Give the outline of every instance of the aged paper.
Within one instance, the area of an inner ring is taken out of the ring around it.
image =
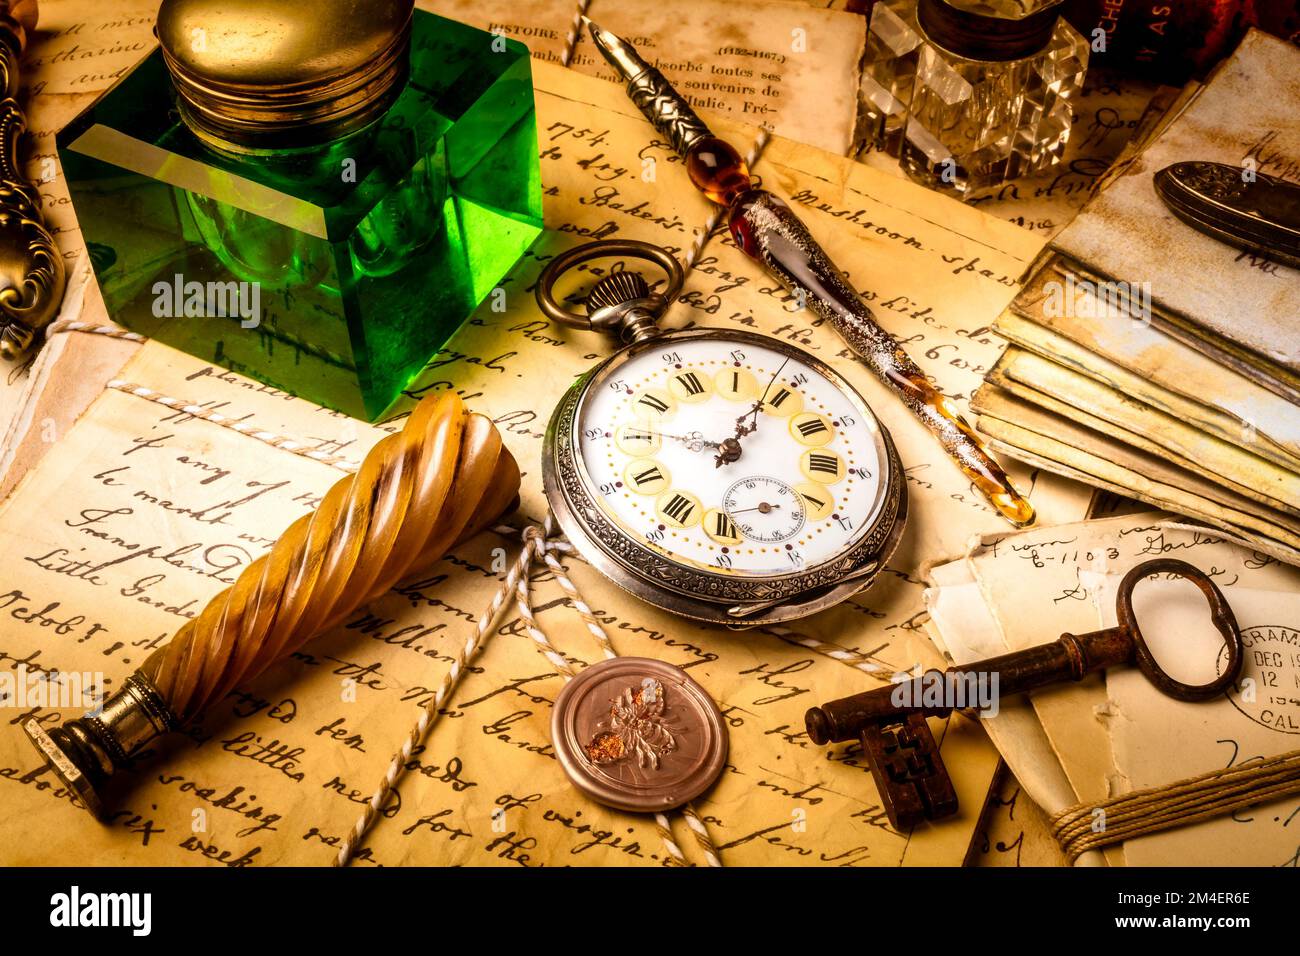
[[[1153,463],[1156,468],[1145,472],[1149,478],[1159,475],[1162,481],[1198,496],[1198,501],[1206,506],[1217,504],[1283,526],[1295,519],[1293,515],[1273,510],[1255,491],[1205,477],[1203,469],[1195,463],[1170,452],[1149,439],[1146,434],[1134,432],[1075,408],[1056,396],[1005,378],[1001,360],[973,401],[973,406],[992,434],[998,434],[1008,421],[1026,430],[1022,434],[1059,432],[1052,414],[1061,415],[1068,423],[1068,437],[1074,440],[1076,456],[1085,448],[1092,456],[1103,456],[1132,470],[1141,469],[1142,464]],[[1137,460],[1134,449],[1144,457]],[[1040,441],[1036,436],[1028,444]],[[1056,438],[1067,437],[1057,433]]]
[[[1013,346],[1005,353],[986,381],[1043,406],[1046,410],[1106,433],[1152,453],[1167,455],[1171,461],[1223,484],[1234,497],[1251,499],[1269,507],[1268,518],[1285,524],[1289,514],[1295,531],[1295,517],[1300,511],[1300,474],[1254,454],[1246,448],[1225,441],[1132,398],[1124,392],[1034,353]]]
[[[758,3],[742,9],[713,2],[656,4],[653,15],[663,18],[653,32],[678,37],[681,44],[661,66],[705,109],[772,125],[793,138],[842,153],[847,146],[853,119],[853,93],[862,42],[861,19],[847,13],[785,3]],[[29,117],[26,170],[40,184],[47,221],[66,256],[71,280],[84,276],[83,246],[55,153],[54,134],[152,49],[157,0],[120,0],[109,6],[87,0],[46,0],[23,62],[23,102]],[[0,463],[0,498],[47,449],[50,435],[65,432],[105,378],[135,350],[133,345],[57,335],[39,354],[0,378],[0,435],[7,435]],[[494,4],[421,0],[420,7],[524,41],[535,56],[558,63],[577,5],[566,0],[533,0]],[[643,7],[606,0],[599,14],[642,43],[647,28]],[[60,316],[98,325],[110,324],[96,289],[72,298]],[[609,71],[584,38],[585,48],[570,64],[576,70],[604,75]],[[742,43],[735,38],[751,28],[758,39]]]
[[[1052,836],[1043,810],[1028,797],[1020,783],[1003,763],[995,779],[984,814],[966,862],[967,865],[986,867],[1038,867],[1067,865],[1067,860]]]
[[[128,69],[153,45],[152,27],[157,0],[120,0],[110,6],[85,0],[48,0],[40,4],[38,29],[30,36],[20,71],[22,86],[19,98],[28,120],[28,132],[19,145],[27,177],[40,188],[44,219],[64,255],[68,286],[58,318],[108,324],[95,284],[86,287],[88,265],[55,148],[55,133]],[[63,433],[89,401],[100,380],[127,359],[134,347],[57,334],[37,353],[0,371],[0,498],[12,488],[11,477],[20,474],[45,451],[55,435]]]
[[[720,0],[644,4],[639,0],[593,0],[586,13],[600,25],[630,39],[649,63],[659,68],[696,109],[750,123],[770,125],[783,136],[841,155],[849,149],[855,119],[858,68],[865,42],[865,19],[858,15],[799,3],[777,2],[730,3]],[[420,0],[421,7],[524,42],[535,56],[559,64],[578,8],[575,0]],[[570,66],[580,72],[613,81],[617,78],[582,30]]]
[[[1004,760],[998,766],[964,865],[977,866],[1008,867],[1039,865],[1063,865],[1064,858],[1050,835],[1043,812],[1026,793],[1023,797],[1021,785]],[[930,587],[924,594],[930,617],[925,624],[925,630],[931,641],[944,657],[944,663],[950,665],[954,660],[934,617],[931,598],[937,589]],[[1006,743],[1005,739],[994,742],[1001,754]],[[986,719],[982,724],[987,734],[991,725]],[[1060,774],[1059,764],[1052,755],[1052,759]],[[933,583],[932,572],[925,576]],[[1037,735],[1042,736],[1041,728],[1036,728]]]
[[[1108,278],[1149,283],[1159,319],[1163,313],[1171,332],[1225,360],[1236,356],[1240,368],[1267,363],[1294,387],[1294,377],[1300,370],[1300,339],[1292,322],[1300,272],[1212,239],[1176,220],[1154,191],[1153,175],[1167,164],[1188,159],[1215,161],[1295,180],[1298,171],[1294,157],[1300,149],[1300,130],[1294,119],[1300,96],[1296,68],[1300,53],[1284,41],[1252,29],[1188,107],[1052,242],[1055,249],[1090,270]]]
[[[116,799],[112,825],[100,828],[69,805],[16,730],[24,711],[14,710],[0,743],[0,782],[14,810],[0,824],[6,862],[206,862],[215,864],[326,863],[378,780],[394,749],[492,593],[518,542],[488,533],[243,688],[145,767]],[[0,552],[11,596],[0,616],[0,646],[6,664],[96,672],[115,682],[317,499],[339,472],[117,390],[108,390],[20,487],[0,518]],[[997,760],[980,730],[962,719],[935,725],[963,806],[957,819],[902,835],[890,829],[856,747],[814,748],[802,732],[806,707],[872,685],[863,673],[761,632],[731,633],[693,624],[636,603],[577,560],[570,571],[622,654],[658,657],[684,666],[718,699],[731,728],[732,766],[698,804],[727,863],[916,864],[962,860]],[[522,519],[541,519],[540,442],[551,407],[575,377],[610,349],[599,337],[550,327],[531,300],[538,267],[558,249],[594,236],[640,237],[681,249],[710,212],[616,86],[535,62],[548,233],[505,281],[507,310],[481,309],[411,387],[412,398],[453,388],[496,421],[524,470]],[[367,841],[362,859],[373,863],[662,864],[665,858],[651,821],[591,805],[568,787],[549,747],[549,709],[561,683],[510,613],[479,656]],[[811,226],[946,393],[964,401],[1002,347],[988,329],[1037,246],[1032,236],[933,194],[778,138],[756,167],[768,185],[802,205]],[[800,629],[896,668],[934,656],[922,631],[920,562],[1000,526],[928,435],[844,350],[832,333],[809,320],[728,244],[714,239],[669,322],[753,328],[794,341],[835,365],[861,389],[900,444],[913,498],[909,531],[887,574],[869,593],[800,625]],[[383,429],[367,426],[150,343],[120,376],[358,460]],[[564,653],[583,663],[598,660],[599,650],[545,574],[535,578],[538,618]],[[1078,518],[1090,497],[1084,488],[1015,470],[1047,522]],[[655,156],[656,181],[644,181],[640,159]],[[42,720],[72,716],[78,707],[45,708]],[[719,125],[743,143],[754,129]]]
[[[988,536],[971,549],[966,559],[973,577],[978,581],[985,605],[994,612],[1005,648],[1012,651],[1057,639],[1062,632],[1085,633],[1096,628],[1094,607],[1078,579],[1079,569],[1125,548],[1140,552],[1144,545],[1135,543],[1154,522],[1150,514],[1108,519],[1075,525]],[[1077,684],[1040,689],[1031,696],[1032,705],[1079,801],[1091,803],[1109,798],[1114,770],[1108,736],[1097,714],[1107,703],[1103,678],[1095,675]],[[1122,849],[1109,848],[1104,855],[1113,864],[1123,864]]]
[[[1062,630],[1080,633],[1114,625],[1117,584],[1129,569],[1149,557],[1175,556],[1205,570],[1226,595],[1241,628],[1246,648],[1241,680],[1225,697],[1194,705],[1163,696],[1133,667],[1116,667],[1082,685],[1034,692],[1032,701],[1039,725],[1012,725],[1006,707],[986,726],[1020,781],[1049,813],[1076,801],[1067,790],[1053,794],[1051,760],[1026,761],[1044,732],[1074,786],[1089,790],[1079,798],[1091,802],[1293,750],[1299,735],[1300,633],[1289,622],[1300,613],[1300,573],[1241,543],[1190,525],[1148,514],[1058,527],[1051,538],[1040,532],[992,536],[977,545],[966,560],[930,570],[935,586],[926,596],[939,641],[951,651],[969,646],[972,659],[996,649],[982,636],[991,617],[1005,646],[1015,649],[1049,641]],[[1112,861],[1138,865],[1295,865],[1298,842],[1290,832],[1296,801],[1290,798],[1201,824],[1135,840],[1105,851]],[[1134,594],[1135,615],[1156,659],[1176,680],[1205,684],[1222,672],[1222,640],[1209,621],[1204,599],[1188,581],[1161,578],[1140,584]],[[979,579],[980,595],[969,594],[970,578]]]
[[[1227,441],[1239,444],[1285,467],[1300,468],[1300,420],[1294,404],[1261,386],[1255,378],[1238,373],[1141,320],[1118,316],[1087,287],[1073,286],[1057,259],[1035,274],[995,325],[1001,335],[1056,362],[1119,389],[1130,396]],[[1074,307],[1065,315],[1047,307],[1051,290],[1073,290]]]
[[[1172,463],[1166,455],[1156,455],[1114,440],[1110,436],[1056,416],[995,387],[984,385],[976,399],[980,429],[990,436],[996,449],[1007,450],[1022,460],[1077,477],[1100,487],[1196,518],[1228,532],[1248,537],[1256,546],[1277,558],[1294,563],[1300,560],[1300,538],[1286,526],[1291,522],[1271,516],[1262,506],[1236,496],[1215,481]]]
[[[1183,558],[1203,568],[1212,568],[1241,628],[1245,652],[1240,681],[1227,695],[1205,703],[1180,702],[1159,694],[1138,672],[1116,672],[1106,678],[1110,704],[1107,720],[1121,791],[1142,789],[1300,749],[1300,570],[1262,561],[1257,554],[1228,542],[1207,541],[1192,530],[1165,528],[1166,540]],[[1194,825],[1125,842],[1125,854],[1130,865],[1260,865],[1294,867],[1300,862],[1300,840],[1293,827],[1300,800],[1290,797]],[[1175,678],[1191,683],[1208,683],[1221,673],[1222,639],[1207,622],[1204,600],[1191,584],[1176,580],[1156,580],[1134,592],[1135,611],[1152,653]],[[1112,566],[1082,578],[1096,595],[1101,626],[1114,623],[1113,600],[1124,568]]]
[[[1017,781],[1013,791],[1023,791],[1024,801],[1041,821],[1040,807],[1053,814],[1079,801],[1027,696],[1000,700],[998,713],[980,721]],[[986,605],[971,566],[965,559],[931,568],[926,575],[932,586],[925,591],[925,602],[931,618],[929,634],[957,666],[968,665],[1007,653],[997,618]],[[1004,827],[1013,823],[1015,795],[997,794],[990,809]],[[1100,854],[1091,851],[1080,858],[1079,865],[1094,866],[1105,863]],[[1024,830],[1012,841],[1017,847],[1017,866],[1026,838],[1032,842],[1038,831],[1027,838]],[[982,852],[999,861],[995,840]]]
[[[1120,576],[1143,559],[1176,556],[1206,570],[1233,602],[1233,589],[1244,583],[1275,594],[1249,608],[1254,615],[1285,614],[1290,599],[1281,593],[1295,588],[1295,571],[1255,550],[1212,532],[1148,513],[1081,524],[988,538],[968,559],[1011,650],[1053,640],[1061,631],[1084,633],[1114,620],[1114,589],[1102,587],[1109,576]],[[1137,672],[1114,667],[1103,679],[1095,677],[1078,685],[1038,691],[1032,697],[1034,708],[1081,801],[1092,803],[1142,786],[1151,786],[1215,768],[1204,762],[1223,726],[1214,717],[1229,718],[1230,700],[1207,704],[1194,721],[1191,712],[1152,714],[1139,707],[1159,696]],[[1141,626],[1163,645],[1154,649],[1158,659],[1182,680],[1198,679],[1196,650],[1208,639],[1204,626],[1194,642],[1192,627],[1161,627],[1161,619],[1144,616],[1139,606]],[[1258,716],[1268,711],[1284,728],[1294,723],[1288,657],[1269,680],[1256,673],[1257,684],[1289,684],[1270,693],[1260,686],[1257,700],[1246,707]],[[1236,855],[1229,840],[1192,855],[1185,845],[1159,862],[1207,862],[1210,858],[1222,862],[1252,862],[1250,855]],[[1137,702],[1126,696],[1118,709],[1111,685],[1118,679],[1126,689],[1146,685]],[[1233,725],[1253,757],[1264,745],[1243,727]],[[1284,743],[1288,731],[1260,731],[1276,743],[1270,754],[1295,748]],[[1203,598],[1186,604],[1184,613],[1204,612]],[[1286,650],[1284,635],[1266,650]],[[1136,866],[1127,843],[1122,850],[1126,861]],[[1242,628],[1250,628],[1251,613],[1243,613]],[[1261,649],[1270,639],[1263,631]],[[1162,746],[1164,758],[1152,756]],[[1123,758],[1118,740],[1125,738]],[[1208,652],[1211,667],[1216,656]]]

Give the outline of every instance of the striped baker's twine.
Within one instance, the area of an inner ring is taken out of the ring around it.
[[[558,651],[540,626],[531,606],[529,581],[526,574],[517,579],[514,590],[516,607],[527,633],[537,646],[539,651],[566,681],[576,676],[576,672],[566,657]],[[535,544],[533,554],[538,556],[545,555],[551,548],[558,548],[558,542],[551,540],[551,517],[548,516],[547,523],[540,532],[534,525],[524,531],[526,541],[531,533]]]
[[[882,681],[889,682],[898,669],[874,661],[869,657],[851,649],[835,644],[828,643],[781,625],[771,624],[758,628],[789,643],[806,648],[861,671]]]
[[[348,864],[374,819],[384,805],[395,784],[405,771],[415,747],[419,746],[454,691],[462,674],[488,636],[494,624],[520,580],[525,580],[535,558],[546,545],[546,539],[553,530],[552,520],[549,516],[543,527],[530,526],[522,533],[523,543],[519,556],[509,569],[505,579],[488,606],[480,616],[473,632],[456,655],[433,697],[420,707],[416,722],[390,763],[381,782],[347,836],[334,861],[334,866],[342,867]]]
[[[607,633],[554,554],[569,554],[573,548],[567,541],[553,536],[553,516],[548,515],[546,523],[541,530],[532,527],[524,532],[526,538],[532,531],[535,544],[534,554],[544,562],[565,594],[569,604],[576,610],[608,660],[618,656]],[[577,675],[573,666],[555,647],[542,630],[532,609],[528,576],[524,574],[515,580],[513,588],[517,608],[526,630],[537,646],[539,651],[566,681]],[[720,857],[703,821],[689,804],[680,809],[710,867],[722,867]],[[654,815],[657,830],[674,865],[687,866],[688,862],[672,833],[669,820],[662,812]]]
[[[493,600],[477,621],[475,631],[457,655],[433,698],[420,708],[419,716],[335,858],[335,867],[348,865],[417,747],[422,742],[467,665],[479,649],[512,593],[527,632],[543,655],[566,681],[576,675],[572,666],[543,632],[530,605],[528,573],[537,558],[544,562],[608,660],[617,656],[608,635],[554,554],[571,554],[573,546],[554,536],[553,518],[549,514],[543,527],[530,526],[522,532],[524,545]],[[225,427],[272,446],[354,474],[359,464],[342,456],[331,455],[298,441],[192,403],[125,380],[111,380],[106,386],[153,402],[195,418]],[[871,673],[886,670],[852,651],[789,632],[782,637]],[[710,867],[723,866],[705,823],[689,802],[679,810]],[[117,327],[62,319],[47,328],[47,333],[79,331],[138,342],[148,341],[147,337]],[[693,270],[711,236],[722,220],[723,208],[716,208],[703,228],[697,232],[685,258],[685,271]],[[654,815],[657,829],[671,860],[678,866],[690,865],[672,833],[670,822],[662,812]],[[589,0],[580,0],[561,60],[566,67],[571,60]],[[763,126],[744,161],[752,169],[770,139],[771,129]]]
[[[283,342],[296,349],[321,359],[327,363],[354,372],[356,366],[345,356],[310,342],[295,334],[280,329],[270,322],[263,322],[258,327],[259,333],[265,337]],[[90,323],[78,320],[60,319],[47,326],[44,331],[45,335],[73,332],[82,332],[142,343],[149,341],[149,337],[125,329],[115,325]],[[238,317],[224,316],[232,319]]]
[[[692,803],[687,803],[681,808],[681,812],[699,847],[704,854],[710,867],[723,867],[715,846],[708,832],[705,822],[699,816]]]
[[[552,643],[541,628],[532,609],[527,574],[536,559],[541,558],[607,659],[617,656],[609,636],[555,555],[577,555],[569,543],[556,535],[551,515],[542,527],[530,526],[522,531],[524,546],[493,600],[476,624],[476,630],[454,660],[433,700],[420,709],[419,716],[335,858],[334,865],[343,867],[350,861],[409,760],[414,747],[422,743],[444,700],[452,693],[467,662],[474,655],[512,594],[527,632],[545,658],[566,680],[576,675],[572,665]],[[303,443],[201,406],[130,382],[113,379],[107,387],[147,400],[178,412],[231,429],[276,448],[297,454],[353,474],[359,465],[340,456],[328,455]],[[820,641],[778,625],[765,628],[779,638],[811,649],[883,679],[888,669],[853,651]],[[710,867],[723,866],[705,824],[689,803],[680,810]],[[664,816],[656,813],[656,825],[670,858],[678,865],[689,865]],[[497,525],[493,531],[512,536],[522,532],[508,525]]]
[[[110,380],[105,387],[145,399],[186,415],[228,428],[269,445],[336,468],[350,474],[356,472],[360,465],[342,456],[331,455],[308,444],[261,428],[249,421],[236,419],[200,405],[159,392],[141,385],[122,380]]]
[[[565,40],[565,46],[561,53],[561,64],[566,67],[570,64],[581,34],[582,20],[588,9],[591,0],[579,0]]]
[[[544,656],[566,680],[576,674],[571,664],[553,645],[536,620],[529,597],[528,572],[539,557],[544,562],[607,659],[617,656],[607,633],[555,555],[574,554],[571,544],[555,535],[553,517],[548,515],[543,527],[529,526],[522,531],[523,548],[491,603],[477,621],[475,631],[457,654],[433,698],[419,709],[418,716],[357,821],[346,836],[332,864],[337,867],[348,865],[407,765],[414,750],[425,739],[442,706],[455,689],[466,666],[478,650],[512,594],[526,630]],[[298,441],[229,417],[206,407],[123,380],[111,380],[106,387],[159,404],[171,410],[233,430],[273,447],[309,458],[353,474],[359,465],[342,457],[329,455]],[[692,806],[686,805],[681,811],[710,867],[720,867],[722,863],[705,825]],[[687,867],[688,861],[673,836],[666,816],[656,813],[656,827],[674,864]],[[493,530],[510,536],[521,532],[509,525],[497,525]]]
[[[575,551],[567,542],[563,542],[563,548],[549,548],[543,552],[542,557],[571,604],[586,624],[588,630],[597,642],[608,660],[618,656],[607,634],[591,609],[584,600],[558,560],[554,555],[555,550],[571,555]]]
[[[672,832],[670,821],[663,812],[655,812],[654,817],[656,829],[674,865],[681,866],[687,866],[688,864],[685,857]]]
[[[146,336],[112,325],[99,324],[67,319],[60,319],[47,326],[45,330],[46,335],[70,332],[82,332],[142,343],[149,340]]]
[[[704,248],[721,223],[726,210],[723,206],[717,205],[703,227],[695,233],[691,245],[684,258],[684,266],[686,273],[693,269],[703,252]],[[745,158],[745,165],[751,169],[756,165],[771,137],[772,129],[764,124]]]

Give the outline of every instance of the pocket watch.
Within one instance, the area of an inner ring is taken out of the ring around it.
[[[668,250],[628,239],[587,243],[556,256],[539,279],[535,296],[545,316],[561,324],[618,335],[624,346],[580,377],[561,399],[547,427],[542,463],[545,494],[560,527],[584,559],[632,595],[678,615],[739,628],[796,619],[838,603],[872,583],[900,540],[907,509],[905,478],[892,438],[861,395],[832,368],[799,348],[753,332],[716,329],[660,330],[655,323],[683,286],[683,270]],[[556,302],[553,289],[560,276],[589,260],[614,257],[645,260],[659,266],[669,279],[664,294],[653,294],[644,276],[628,268],[607,273],[589,290],[585,316]]]

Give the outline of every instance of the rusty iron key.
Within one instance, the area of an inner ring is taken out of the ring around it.
[[[905,831],[925,819],[937,819],[957,812],[957,796],[925,718],[948,715],[954,708],[951,694],[926,694],[938,676],[945,688],[970,687],[996,673],[999,696],[1023,693],[1057,683],[1082,680],[1087,675],[1113,666],[1135,663],[1147,679],[1166,695],[1184,701],[1208,701],[1223,693],[1238,680],[1243,658],[1241,634],[1230,606],[1213,580],[1193,565],[1174,559],[1157,559],[1134,566],[1123,578],[1117,596],[1117,626],[1080,635],[1063,633],[1058,640],[942,672],[932,671],[907,681],[833,701],[807,711],[805,719],[808,736],[819,745],[859,738],[887,813],[894,828]],[[1219,677],[1204,685],[1188,685],[1168,675],[1153,657],[1139,627],[1132,604],[1132,592],[1139,582],[1156,574],[1173,574],[1195,584],[1207,598],[1212,622],[1224,640],[1227,656]]]

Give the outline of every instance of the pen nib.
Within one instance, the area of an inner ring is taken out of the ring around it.
[[[586,27],[594,44],[606,60],[620,75],[624,81],[630,81],[648,68],[648,64],[640,57],[632,46],[616,34],[603,28],[582,14],[581,19]]]

